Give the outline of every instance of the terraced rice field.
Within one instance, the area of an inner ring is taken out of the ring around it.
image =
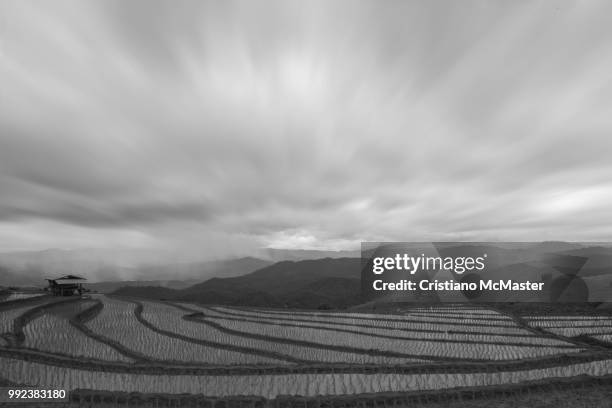
[[[0,335],[3,334],[12,332],[15,319],[27,312],[35,307],[40,305],[36,303],[29,303],[22,305],[16,306],[6,309],[0,309]]]
[[[95,359],[99,359],[107,361],[117,361],[128,362],[133,360],[104,343],[96,340],[88,336],[77,328],[66,318],[50,312],[36,318],[27,324],[24,329],[25,339],[23,346],[34,350],[39,350],[51,353],[64,354],[79,358]],[[83,303],[87,306],[92,306],[92,303]]]
[[[114,299],[104,298],[104,308],[100,314],[86,324],[91,331],[123,346],[135,353],[153,360],[211,364],[221,365],[226,364],[280,364],[279,359],[224,349],[220,347],[208,346],[171,337],[161,334],[142,324],[137,320],[135,312],[136,305],[130,302]]]
[[[608,341],[612,338],[612,316],[532,316],[524,319],[529,322],[530,326],[548,331],[566,337],[573,337],[585,335]]]
[[[612,339],[612,325],[607,317],[568,316],[519,318],[490,309],[460,306],[431,308],[423,307],[402,310],[395,314],[384,314],[293,311],[170,303],[93,296],[85,299],[32,302],[0,308],[0,378],[19,384],[72,390],[178,394],[201,394],[213,398],[245,396],[272,399],[285,395],[309,398],[396,393],[412,393],[431,390],[441,391],[469,387],[483,388],[555,378],[572,379],[582,375],[597,377],[612,375],[612,354],[603,346],[569,338],[571,334],[596,328],[601,341]]]
[[[224,343],[234,347],[242,347],[256,350],[266,353],[279,353],[286,362],[311,362],[366,364],[399,364],[423,361],[423,359],[407,357],[392,357],[372,355],[367,354],[366,351],[353,353],[322,347],[312,347],[295,344],[280,343],[263,339],[255,339],[239,335],[234,335],[218,329],[213,326],[180,318],[187,312],[169,305],[149,302],[143,302],[143,319],[159,329],[191,338],[195,340],[201,340]],[[182,305],[187,308],[192,305]],[[194,311],[199,309],[194,307]]]
[[[366,350],[372,348],[389,352],[429,358],[444,357],[454,358],[498,360],[528,358],[564,352],[574,352],[574,345],[558,340],[538,337],[523,330],[524,337],[502,335],[507,331],[516,334],[521,331],[512,321],[505,322],[500,326],[488,331],[491,321],[486,321],[482,327],[470,326],[474,321],[469,319],[456,325],[453,318],[437,318],[434,322],[428,323],[422,318],[417,319],[418,323],[414,324],[412,320],[393,320],[391,327],[398,330],[380,328],[375,324],[370,327],[355,327],[349,330],[346,325],[338,327],[337,323],[350,324],[350,319],[342,318],[317,318],[312,322],[302,320],[295,323],[288,323],[288,319],[281,320],[277,318],[259,317],[255,314],[246,315],[225,309],[205,309],[205,320],[213,322],[227,329],[244,334],[252,334],[273,338],[278,341],[294,339],[316,339],[315,344],[338,346],[350,344],[355,347]],[[478,327],[481,331],[477,333],[454,333],[449,330],[465,327]],[[415,326],[423,330],[433,330],[416,333],[411,330]],[[447,332],[431,332],[439,325]],[[353,319],[354,325],[359,324]],[[226,313],[218,313],[222,310]]]
[[[33,298],[43,296],[46,294],[44,293],[11,293],[1,299],[0,300],[3,302],[13,301],[16,300]]]

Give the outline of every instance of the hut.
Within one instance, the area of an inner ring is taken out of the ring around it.
[[[72,296],[76,294],[81,295],[85,290],[82,285],[85,278],[73,275],[66,275],[61,277],[53,279],[47,279],[49,285],[47,289],[52,295],[57,296]]]

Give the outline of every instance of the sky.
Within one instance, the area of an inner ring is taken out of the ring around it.
[[[517,1],[248,1],[0,0],[0,251],[95,248],[165,249],[204,256],[241,255],[260,247],[324,249],[358,248],[361,241],[522,240],[612,241],[612,45],[612,2],[551,0]]]

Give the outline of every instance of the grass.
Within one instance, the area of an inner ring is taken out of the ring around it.
[[[505,395],[492,396],[469,400],[453,399],[431,394],[421,399],[403,398],[401,394],[357,397],[346,396],[305,398],[285,396],[270,400],[260,397],[238,397],[216,398],[182,395],[146,394],[78,391],[71,399],[75,407],[83,404],[94,407],[119,406],[128,406],[157,407],[199,406],[209,408],[405,408],[413,407],[434,408],[598,408],[610,408],[612,400],[612,385],[602,385],[563,389],[563,385],[558,385],[558,389],[533,390],[529,393],[514,393],[510,392]]]
[[[461,401],[438,403],[423,404],[422,406],[430,408],[521,408],[608,408],[612,407],[612,386],[600,386],[591,388],[568,390],[542,391],[526,395],[518,395],[469,401]]]

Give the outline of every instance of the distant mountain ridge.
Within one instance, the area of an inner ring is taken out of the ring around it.
[[[357,258],[361,256],[361,252],[359,249],[355,250],[342,250],[338,251],[326,250],[291,249],[268,248],[262,248],[256,256],[259,258],[269,260],[274,262],[287,261],[294,261],[311,260],[329,258]]]

